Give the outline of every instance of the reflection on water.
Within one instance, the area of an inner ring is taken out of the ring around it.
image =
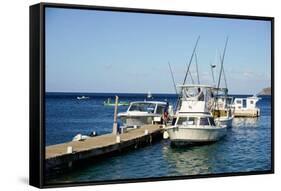
[[[195,146],[188,148],[176,148],[168,146],[164,146],[162,152],[163,150],[163,156],[164,158],[168,163],[171,169],[173,169],[170,173],[171,176],[185,175],[204,174],[208,174],[212,172],[212,157],[210,157],[210,151],[212,154],[212,146],[206,146],[208,145],[204,146]]]
[[[233,127],[258,127],[258,120],[261,118],[234,118],[232,123]]]

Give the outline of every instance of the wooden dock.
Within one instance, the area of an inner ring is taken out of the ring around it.
[[[125,133],[118,135],[111,134],[107,134],[90,138],[83,141],[73,141],[61,144],[54,145],[46,147],[45,152],[45,166],[47,172],[53,169],[62,168],[66,168],[70,167],[75,163],[82,162],[88,159],[102,158],[103,156],[107,156],[111,154],[117,154],[130,149],[136,149],[143,146],[148,145],[155,141],[162,139],[163,131],[162,127],[158,125],[146,125],[139,128],[131,130]]]

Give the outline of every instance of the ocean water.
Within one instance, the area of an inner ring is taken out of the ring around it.
[[[110,180],[125,179],[131,179],[189,175],[241,172],[271,170],[271,96],[262,96],[262,100],[259,101],[257,105],[261,110],[261,116],[258,118],[235,118],[233,121],[233,127],[228,129],[226,137],[214,144],[181,148],[175,148],[170,146],[169,140],[163,140],[155,144],[136,150],[127,152],[117,156],[113,156],[94,164],[90,164],[70,172],[65,173],[50,177],[46,183],[81,182]],[[112,129],[114,107],[104,106],[103,101],[110,97],[114,100],[114,94],[88,94],[48,93],[46,96],[46,146],[70,141],[77,133],[88,134],[94,130],[99,134],[110,133]],[[146,94],[119,94],[119,101],[130,101],[145,100]],[[173,105],[176,101],[176,96],[168,94],[158,94],[154,96],[154,100],[169,101]],[[91,99],[81,100],[75,98],[82,95],[89,96]],[[127,107],[119,107],[119,112],[126,111]],[[236,97],[247,97],[245,95],[235,96]]]

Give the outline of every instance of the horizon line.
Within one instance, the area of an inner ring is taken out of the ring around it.
[[[45,91],[45,93],[72,93],[91,94],[95,93],[100,94],[148,94],[148,92],[144,93],[145,92],[133,92],[135,93],[129,92],[82,92],[72,91],[74,92],[68,91],[64,91],[66,92],[60,91]],[[231,93],[228,95],[258,95],[258,94],[242,93]],[[149,92],[153,95],[154,94],[163,94],[178,95],[175,93],[155,93]]]

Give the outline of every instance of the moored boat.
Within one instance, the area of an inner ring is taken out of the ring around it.
[[[147,95],[147,98],[150,99],[152,98],[152,95],[150,91],[149,91]]]
[[[222,74],[225,76],[223,65],[226,47],[228,42],[228,37],[226,41],[222,57],[220,57],[221,66],[220,71],[219,78],[217,86],[204,85],[200,84],[200,81],[198,69],[197,57],[195,52],[200,36],[197,39],[197,40],[190,59],[189,62],[182,85],[178,86],[180,89],[179,94],[176,88],[175,89],[177,94],[179,95],[178,98],[175,117],[173,120],[173,125],[165,128],[164,138],[170,138],[172,145],[199,144],[197,143],[203,144],[217,141],[225,136],[227,131],[226,126],[221,124],[223,122],[227,124],[232,121],[231,117],[221,118],[221,116],[217,116],[217,120],[221,123],[215,123],[214,117],[211,111],[218,108],[214,107],[218,105],[218,97],[220,89],[220,83]],[[190,71],[190,68],[194,54],[196,63],[197,79],[198,84],[195,84]],[[192,85],[186,85],[187,75],[191,77]],[[213,73],[212,71],[213,82],[215,82]],[[213,65],[211,67],[213,70]],[[226,85],[226,78],[225,83]],[[227,93],[227,87],[226,90]]]
[[[118,118],[120,118],[123,124],[123,126],[128,127],[136,127],[141,126],[147,124],[159,123],[161,122],[161,118],[165,111],[167,111],[168,107],[168,103],[167,102],[153,101],[137,101],[135,102],[131,102],[126,112],[118,113]]]
[[[220,88],[218,91],[217,88],[214,89],[215,101],[211,110],[211,112],[215,120],[216,124],[221,125],[226,125],[227,127],[231,127],[234,116],[234,111],[235,109],[232,104],[233,104],[233,97],[228,96],[227,92],[227,88]],[[219,92],[222,92],[222,94],[219,94]]]
[[[214,142],[219,140],[226,135],[226,125],[217,125],[215,122],[210,110],[214,101],[212,90],[214,87],[206,85],[182,85],[178,87],[180,87],[182,92],[180,98],[178,108],[175,115],[174,125],[165,128],[168,135],[168,137],[171,141],[173,145],[199,144]]]
[[[217,126],[214,121],[212,115],[208,114],[201,114],[189,113],[191,114],[178,115],[178,118],[175,125],[176,126],[168,127],[166,129],[169,135],[169,139],[170,139],[173,145],[177,145],[178,146],[182,145],[195,144],[204,144],[211,143],[217,141],[226,135],[226,126]]]
[[[233,107],[235,108],[234,115],[236,117],[259,117],[260,115],[260,109],[256,106],[257,102],[262,98],[255,96],[250,96],[252,97],[242,98],[235,98],[234,100]]]

